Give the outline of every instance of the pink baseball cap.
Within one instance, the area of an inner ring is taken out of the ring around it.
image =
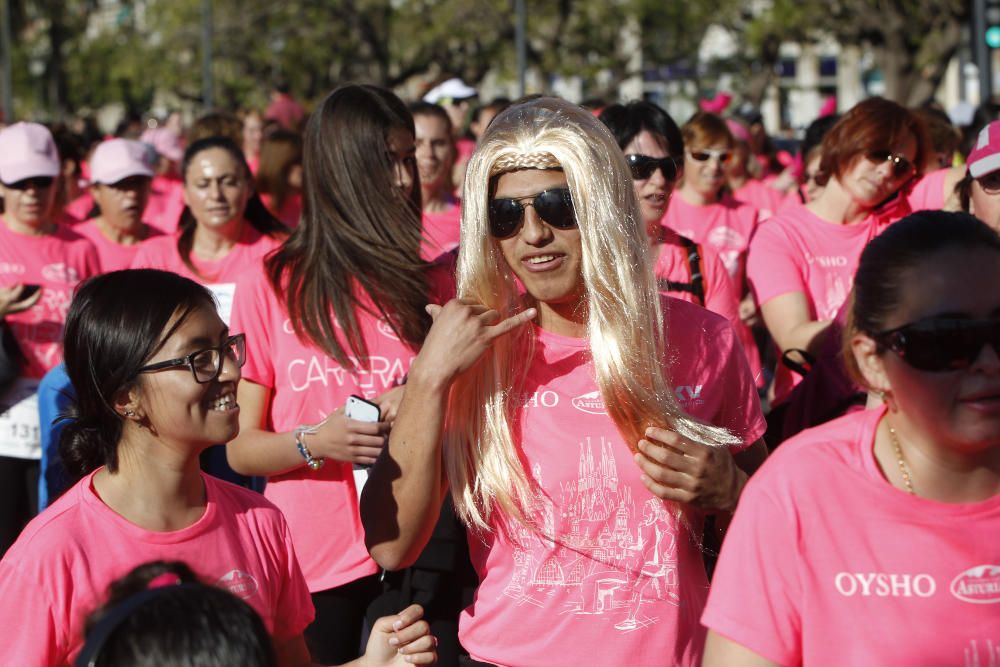
[[[152,177],[154,173],[147,162],[148,150],[144,143],[125,139],[114,139],[100,143],[95,150],[90,162],[90,183],[112,184],[132,176],[139,176]]]
[[[978,178],[994,171],[1000,169],[1000,121],[994,121],[982,129],[979,134],[976,143],[967,159],[968,171],[973,178]]]
[[[731,118],[727,118],[726,121],[727,126],[733,136],[738,142],[749,143],[750,139],[750,134],[746,127],[738,120]]]
[[[168,159],[179,163],[183,159],[184,148],[180,138],[174,131],[164,127],[152,128],[145,130],[140,138],[141,142],[149,144],[154,147],[158,154]]]
[[[41,177],[57,177],[61,170],[61,161],[51,133],[45,126],[35,123],[19,122],[0,131],[0,181],[9,184],[30,178]]]

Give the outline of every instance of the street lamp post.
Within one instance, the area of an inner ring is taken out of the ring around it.
[[[213,23],[212,0],[202,0],[202,93],[204,108],[209,109],[214,108],[214,87],[212,65],[213,56],[212,49]]]
[[[11,53],[12,43],[10,11],[9,0],[0,0],[2,15],[0,19],[0,47],[2,62],[1,69],[2,83],[0,83],[0,96],[2,103],[3,121],[10,124],[14,118],[14,112],[12,86],[12,74]]]

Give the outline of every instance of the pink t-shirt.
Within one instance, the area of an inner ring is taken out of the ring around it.
[[[153,178],[148,203],[144,213],[144,220],[166,234],[171,234],[177,229],[180,216],[184,209],[183,192],[183,181],[175,177],[158,176]]]
[[[141,244],[125,245],[113,241],[104,235],[94,220],[89,220],[76,226],[73,230],[92,242],[97,251],[101,268],[101,272],[105,273],[130,268],[133,262]],[[162,232],[147,224],[148,238],[163,236]]]
[[[247,334],[247,361],[241,373],[244,379],[269,388],[268,427],[275,432],[288,432],[300,425],[316,425],[343,406],[352,393],[370,399],[403,382],[417,351],[400,341],[385,322],[360,309],[356,314],[369,354],[369,369],[352,372],[296,336],[284,305],[277,299],[262,266],[243,275],[238,285],[232,316],[232,330]],[[328,460],[322,469],[314,472],[305,466],[269,478],[264,494],[285,513],[310,592],[330,589],[378,571],[365,548],[351,463]],[[450,295],[444,287],[430,301],[442,304]],[[295,448],[291,436],[286,446]]]
[[[628,665],[632,667],[699,664],[704,634],[698,622],[709,588],[696,539],[670,506],[652,496],[641,482],[639,468],[607,413],[594,378],[587,340],[558,336],[536,328],[536,344],[515,424],[515,436],[524,465],[540,489],[528,508],[547,538],[516,524],[498,522],[492,535],[469,534],[470,552],[481,581],[473,605],[460,616],[460,640],[475,659],[499,665]],[[728,321],[688,302],[664,297],[670,351],[667,364],[679,402],[690,414],[731,429],[747,446],[762,435],[765,428],[756,389]],[[694,531],[700,533],[701,515],[695,511],[687,512]]]
[[[771,186],[766,182],[755,179],[750,179],[739,188],[733,192],[733,197],[758,209],[760,221],[766,220],[778,211],[785,196],[782,192]]]
[[[150,532],[130,523],[105,505],[92,486],[92,473],[79,482],[28,525],[0,563],[0,623],[9,630],[0,646],[0,663],[28,667],[56,667],[71,663],[82,648],[86,616],[106,601],[110,584],[140,564],[156,560],[183,560],[207,583],[227,589],[248,603],[260,614],[269,632],[281,642],[299,636],[314,617],[313,607],[294,553],[282,513],[258,494],[203,474],[208,507],[202,517],[185,529],[166,532]]]
[[[177,248],[178,234],[165,235],[142,242],[130,268],[152,268],[171,271],[205,285],[214,293],[219,302],[219,315],[228,324],[238,277],[244,272],[262,264],[264,256],[279,246],[283,239],[263,235],[248,223],[244,223],[240,239],[225,257],[216,261],[199,260],[191,253],[191,261],[201,275],[194,273],[183,261]]]
[[[421,247],[421,257],[427,261],[432,261],[442,254],[458,247],[460,239],[461,213],[460,203],[456,199],[448,210],[436,213],[422,212],[422,229],[423,241]]]
[[[874,433],[885,409],[854,413],[804,432],[786,442],[752,478],[743,493],[720,556],[703,624],[778,665],[995,665],[1000,647],[1000,495],[973,504],[947,504],[913,496],[892,486],[883,477],[873,454]]]
[[[62,361],[62,330],[76,284],[99,273],[100,269],[97,252],[91,242],[63,225],[57,225],[54,233],[41,236],[31,236],[15,233],[0,219],[0,286],[7,287],[16,284],[37,284],[42,286],[42,294],[39,301],[28,310],[4,316],[28,362],[21,372],[22,377],[39,378]]]
[[[700,269],[703,277],[704,303],[700,305],[728,319],[733,326],[746,356],[753,376],[760,385],[763,381],[762,366],[757,348],[751,330],[739,317],[739,302],[731,280],[716,251],[710,247],[700,245]],[[654,269],[662,292],[691,303],[699,303],[692,292],[676,288],[676,285],[690,285],[692,281],[688,249],[681,243],[679,235],[665,227],[662,231],[663,239]]]
[[[791,206],[759,226],[751,244],[747,267],[748,281],[758,304],[763,305],[775,297],[796,292],[805,295],[813,322],[833,319],[849,295],[861,253],[869,241],[883,231],[887,226],[914,211],[924,208],[940,208],[943,204],[943,179],[948,170],[942,170],[925,176],[901,197],[856,224],[847,225],[831,223],[813,214],[805,205]],[[782,400],[801,379],[779,364],[775,379],[776,401]]]
[[[758,221],[758,212],[753,206],[736,200],[727,195],[719,202],[703,206],[695,206],[686,201],[677,193],[671,197],[663,222],[666,226],[698,243],[713,247],[719,254],[730,275],[742,286],[745,268],[746,252]]]

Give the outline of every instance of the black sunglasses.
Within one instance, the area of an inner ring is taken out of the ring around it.
[[[491,234],[498,239],[509,238],[517,232],[523,220],[526,206],[532,206],[542,221],[558,229],[570,229],[576,226],[572,199],[568,188],[557,188],[543,191],[535,195],[516,198],[495,198],[489,202],[489,221]]]
[[[932,372],[943,372],[963,369],[973,364],[984,346],[989,344],[1000,354],[1000,319],[976,320],[954,319],[932,319],[913,323],[871,336],[881,346],[891,350],[912,367],[918,370]]]
[[[874,163],[879,163],[889,161],[893,163],[892,170],[893,177],[897,179],[906,176],[913,170],[914,166],[912,162],[904,156],[894,153],[888,149],[877,149],[866,152],[865,156],[868,160]]]
[[[975,179],[983,190],[985,192],[992,195],[1000,192],[1000,170],[997,170],[979,177]]]
[[[650,156],[638,154],[628,154],[626,159],[631,171],[632,178],[635,180],[644,180],[650,178],[657,169],[661,171],[665,179],[669,182],[674,182],[677,177],[677,164],[673,157],[658,158],[654,158]]]
[[[242,367],[246,361],[245,346],[245,334],[238,334],[229,337],[219,346],[196,351],[184,357],[151,364],[139,369],[139,373],[151,372],[184,366],[188,366],[198,384],[211,382],[218,378],[221,373],[225,358],[230,357],[235,361],[238,367]]]
[[[32,188],[38,190],[45,189],[51,187],[54,181],[54,177],[31,177],[11,183],[4,183],[6,188],[22,191]]]

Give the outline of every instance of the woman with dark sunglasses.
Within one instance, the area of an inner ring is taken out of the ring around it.
[[[752,242],[748,263],[748,279],[765,323],[780,353],[798,349],[814,354],[821,346],[822,336],[846,300],[862,248],[889,225],[915,210],[942,209],[962,170],[941,170],[922,176],[929,144],[924,124],[916,114],[891,101],[873,97],[851,108],[824,137],[816,182],[825,188],[816,198],[803,205],[789,207],[760,227]],[[779,363],[775,376],[774,403],[782,403],[801,378]]]
[[[956,187],[961,209],[974,215],[1000,232],[1000,121],[994,121],[981,130],[975,145],[968,156],[965,174]]]
[[[306,177],[301,222],[288,239],[263,265],[245,272],[237,288],[232,322],[250,337],[250,357],[239,392],[242,432],[227,448],[230,464],[241,473],[268,477],[265,496],[283,510],[318,614],[305,634],[316,662],[340,662],[357,656],[366,610],[382,589],[377,566],[365,549],[359,515],[357,486],[381,451],[401,397],[406,373],[431,323],[424,307],[429,299],[448,298],[453,290],[447,272],[433,269],[420,259],[420,187],[417,172],[413,118],[401,100],[388,90],[368,85],[345,85],[328,94],[310,118],[305,131],[303,162]],[[352,395],[376,403],[378,418],[367,422],[348,414],[344,408]]]
[[[609,131],[586,110],[554,98],[539,98],[508,107],[490,124],[468,166],[457,274],[461,299],[428,307],[435,321],[413,365],[394,428],[361,498],[366,540],[375,559],[390,570],[409,564],[424,547],[447,491],[467,527],[470,549],[480,580],[475,599],[460,618],[460,638],[476,665],[696,665],[704,638],[697,620],[708,587],[698,537],[705,512],[728,512],[747,474],[761,461],[763,424],[753,381],[728,321],[702,308],[659,294],[628,164]]]
[[[739,318],[739,303],[731,280],[715,249],[711,245],[699,244],[678,234],[662,222],[676,182],[680,176],[684,144],[681,132],[669,115],[655,104],[644,101],[635,101],[626,105],[616,104],[603,108],[599,118],[611,131],[626,156],[650,245],[651,257],[660,289],[673,297],[701,305],[727,318],[734,325],[749,358],[756,358],[757,353],[751,333]]]
[[[9,366],[3,370],[11,380],[0,386],[0,554],[7,550],[29,519],[36,513],[41,438],[38,408],[38,385],[45,374],[60,363],[62,355],[62,330],[72,292],[78,282],[100,272],[98,256],[91,242],[55,220],[56,179],[62,166],[50,130],[36,123],[17,123],[0,131],[0,193],[3,199],[3,214],[0,223],[0,337]]]
[[[185,561],[206,581],[236,593],[259,612],[273,637],[279,666],[311,665],[302,633],[313,617],[313,609],[282,513],[260,495],[201,473],[198,455],[210,445],[231,440],[240,430],[236,393],[246,356],[244,335],[232,335],[218,315],[213,294],[197,283],[167,271],[131,270],[106,274],[84,284],[74,298],[66,324],[66,368],[77,395],[71,421],[64,429],[60,451],[69,472],[81,480],[32,522],[0,563],[0,621],[17,632],[7,633],[2,650],[4,664],[57,667],[71,662],[82,647],[85,615],[102,601],[109,584],[142,562],[169,559]],[[422,662],[433,661],[432,640],[416,606],[399,619],[407,630],[396,637],[405,649],[398,654],[385,633],[376,633],[369,645],[380,665],[402,665],[407,654]]]
[[[719,560],[703,622],[710,628],[704,665],[734,667],[868,664],[985,665],[994,662],[1000,641],[997,606],[1000,601],[1000,372],[1000,235],[966,213],[915,212],[871,242],[860,257],[844,351],[856,378],[884,399],[880,407],[852,414],[803,433],[784,444],[751,481],[742,497]]]

